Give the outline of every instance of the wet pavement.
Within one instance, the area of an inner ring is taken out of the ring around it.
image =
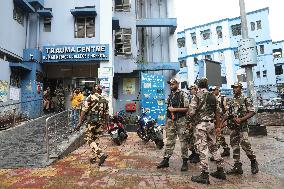
[[[116,146],[111,142],[109,137],[102,137],[103,148],[110,156],[102,167],[89,163],[90,150],[87,145],[81,147],[63,159],[45,168],[0,169],[0,188],[103,188],[182,188],[197,189],[208,188],[215,189],[220,188],[224,189],[235,188],[280,189],[284,189],[283,167],[284,153],[283,142],[277,139],[284,137],[284,127],[268,127],[268,137],[255,137],[250,139],[260,164],[260,172],[256,175],[252,175],[250,171],[250,162],[242,153],[244,168],[244,174],[241,176],[227,176],[227,180],[223,181],[210,177],[210,185],[202,185],[191,182],[190,177],[199,173],[198,166],[194,164],[190,164],[188,172],[180,172],[180,168],[182,161],[179,154],[179,142],[173,156],[170,161],[170,167],[163,170],[157,170],[156,165],[161,161],[163,154],[163,150],[157,150],[153,142],[145,144],[137,137],[136,133],[130,133],[126,142],[120,147]],[[225,168],[229,169],[232,164],[232,159],[225,158]],[[215,170],[214,164],[211,165],[210,172]]]

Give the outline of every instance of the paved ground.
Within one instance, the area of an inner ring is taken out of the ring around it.
[[[154,143],[144,144],[138,138],[135,133],[131,133],[129,139],[120,147],[114,146],[108,137],[103,138],[104,147],[109,146],[106,150],[109,156],[104,166],[100,167],[89,164],[90,149],[85,145],[63,159],[46,168],[30,168],[8,169],[0,169],[0,188],[102,188],[194,188],[198,189],[207,188],[216,189],[243,188],[247,189],[251,188],[264,189],[284,189],[283,169],[284,151],[283,145],[284,127],[269,127],[269,137],[252,138],[253,147],[255,150],[259,161],[261,170],[259,174],[255,175],[251,175],[248,159],[244,158],[244,175],[240,176],[228,176],[228,181],[220,181],[210,177],[211,185],[202,185],[191,182],[190,177],[194,174],[198,174],[198,166],[190,163],[190,170],[184,173],[180,172],[181,160],[179,156],[179,146],[175,151],[170,163],[170,168],[163,170],[157,170],[156,165],[161,159],[163,152],[155,148]],[[226,159],[226,169],[228,169],[232,163],[231,159]],[[214,168],[212,163],[211,169],[213,172]]]

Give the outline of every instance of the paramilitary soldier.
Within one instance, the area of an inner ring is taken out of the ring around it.
[[[108,108],[107,101],[101,94],[101,89],[98,85],[94,85],[93,88],[92,94],[87,97],[82,109],[78,125],[77,124],[76,130],[79,130],[85,115],[87,116],[87,117],[86,140],[92,151],[92,158],[89,159],[92,164],[96,162],[97,158],[99,160],[98,165],[101,166],[104,162],[108,155],[102,152],[101,148],[99,146],[99,141],[100,137],[103,132],[103,128],[106,120],[106,116],[108,113]]]
[[[189,125],[188,143],[188,147],[191,152],[192,152],[188,159],[191,163],[196,163],[200,162],[199,154],[197,152],[196,154],[196,149],[194,143],[195,143],[194,130],[195,125],[194,124],[192,121],[192,120],[189,119],[187,124]],[[196,84],[194,84],[189,87],[189,88],[191,96],[190,100],[197,94],[198,88]]]
[[[247,120],[255,115],[255,110],[252,103],[251,99],[242,95],[242,84],[238,82],[231,86],[233,89],[234,97],[228,102],[228,106],[227,119],[228,126],[231,130],[230,137],[230,144],[233,150],[233,157],[235,162],[233,168],[226,174],[243,174],[242,165],[240,161],[240,145],[245,152],[247,156],[251,161],[251,171],[253,175],[259,172],[258,166],[258,162],[256,161],[256,157],[254,153],[251,148],[251,145],[248,140],[248,129],[247,131],[248,124]]]
[[[216,121],[216,129],[220,128],[220,108],[216,98],[213,94],[208,91],[208,82],[207,78],[201,78],[198,83],[199,90],[197,94],[191,101],[189,108],[189,114],[193,120],[197,123],[195,127],[195,143],[197,151],[200,155],[201,174],[197,176],[192,176],[191,181],[205,184],[209,184],[209,177],[208,154],[208,150],[213,156],[216,161],[217,165],[217,171],[210,174],[212,176],[219,179],[225,180],[226,176],[223,169],[223,159],[222,159],[216,143],[216,138],[215,123]]]
[[[221,120],[223,120],[225,114],[227,109],[227,99],[226,97],[221,95],[218,86],[213,86],[211,89],[213,94],[215,95],[220,106],[221,110]],[[220,134],[217,138],[217,144],[219,149],[221,145],[222,146],[224,150],[221,154],[221,157],[226,157],[230,156],[230,149],[227,143],[226,142],[225,138],[222,132],[222,130]]]
[[[184,92],[178,89],[179,83],[177,79],[172,79],[168,82],[170,85],[171,93],[167,100],[168,104],[167,113],[167,119],[166,134],[167,140],[164,154],[164,158],[156,168],[164,168],[169,167],[169,159],[172,155],[174,150],[177,136],[178,136],[181,144],[181,156],[183,160],[183,165],[182,163],[181,171],[188,171],[188,165],[187,163],[188,159],[188,141],[185,139],[188,135],[188,131],[186,121],[186,116],[188,109],[189,104],[188,95]]]

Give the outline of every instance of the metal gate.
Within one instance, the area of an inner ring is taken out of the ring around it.
[[[145,73],[141,73],[141,77],[140,81],[141,81],[140,85],[141,93],[141,107],[148,111],[148,115],[157,120],[158,125],[165,125],[166,117],[165,91],[164,89],[165,87],[165,79],[163,75],[157,75]]]

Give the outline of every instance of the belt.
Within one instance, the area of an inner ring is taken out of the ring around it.
[[[209,122],[214,123],[214,120],[201,120],[201,122]]]

